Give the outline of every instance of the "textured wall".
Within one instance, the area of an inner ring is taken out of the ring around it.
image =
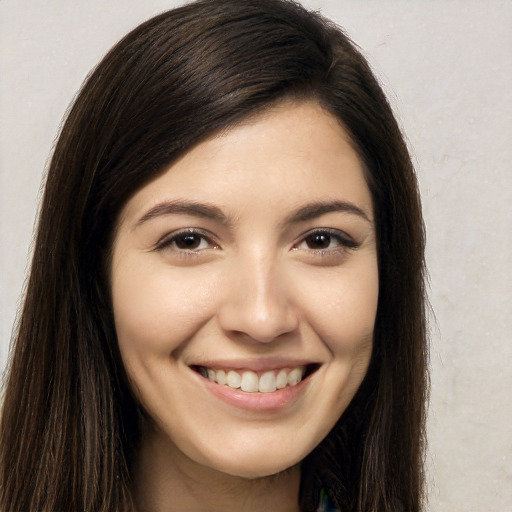
[[[432,328],[432,391],[429,426],[430,510],[435,512],[512,510],[512,341],[512,213],[512,1],[377,1],[303,0],[306,6],[317,8],[340,23],[367,54],[388,93],[409,140],[419,175],[428,234],[428,261],[431,278]],[[43,169],[63,114],[87,72],[119,37],[142,20],[177,3],[170,1],[37,1],[1,0],[0,5],[0,367],[6,364],[10,333],[24,278]]]

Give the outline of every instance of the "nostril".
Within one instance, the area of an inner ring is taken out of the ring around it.
[[[223,311],[219,318],[220,326],[224,332],[251,341],[262,343],[270,343],[281,340],[287,335],[297,332],[298,324],[298,319],[290,312],[284,312],[275,311],[270,315],[258,315],[250,311],[244,311],[243,305],[230,311]]]
[[[266,275],[260,278],[254,277],[249,280],[242,277],[233,286],[233,292],[226,295],[218,310],[217,317],[221,329],[227,334],[249,341],[264,343],[270,343],[281,338],[283,334],[296,332],[299,324],[299,318],[292,303],[289,299],[289,292],[279,284],[280,278],[273,273],[268,275],[263,272]],[[255,272],[259,275],[263,273]]]

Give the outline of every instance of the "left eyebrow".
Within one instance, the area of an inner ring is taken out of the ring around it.
[[[322,201],[310,203],[301,207],[287,216],[283,223],[284,226],[287,226],[311,220],[331,212],[340,212],[355,215],[370,223],[373,222],[362,208],[350,202],[337,200],[335,201]]]

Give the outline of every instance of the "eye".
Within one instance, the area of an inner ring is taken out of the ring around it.
[[[157,243],[156,250],[169,249],[176,252],[195,253],[211,248],[215,249],[220,247],[212,239],[212,238],[201,231],[194,229],[186,229],[166,235],[162,240]]]
[[[336,238],[329,234],[323,233],[316,233],[309,236],[303,241],[309,249],[318,250],[324,250],[330,248],[331,244],[337,245],[338,241]]]
[[[351,237],[342,231],[329,228],[325,228],[312,231],[306,234],[294,247],[294,249],[313,251],[323,253],[329,251],[338,250],[344,248],[356,248],[358,245]]]
[[[172,242],[177,249],[184,250],[199,250],[204,249],[208,247],[208,243],[203,236],[191,233],[188,233],[173,237]]]

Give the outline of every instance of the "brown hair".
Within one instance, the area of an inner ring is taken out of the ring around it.
[[[419,511],[423,498],[423,462],[427,368],[424,277],[424,233],[416,179],[407,148],[385,96],[362,55],[338,27],[293,2],[284,0],[204,0],[161,14],[137,27],[114,47],[87,79],[64,123],[49,167],[24,305],[19,321],[4,398],[0,430],[0,509],[6,511],[122,511],[131,510],[130,481],[131,460],[139,435],[139,411],[128,386],[116,341],[106,273],[113,231],[119,211],[130,196],[196,143],[285,97],[316,100],[343,123],[365,164],[376,215],[380,290],[372,359],[367,376],[350,405],[326,439],[302,462],[301,510],[315,510],[320,489],[329,489],[341,510],[385,512]]]

